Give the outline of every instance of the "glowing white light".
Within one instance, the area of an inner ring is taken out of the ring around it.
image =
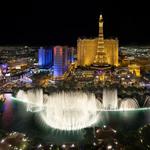
[[[33,91],[35,90],[30,90],[26,92],[20,90],[17,95],[16,101],[17,100],[19,100],[25,103],[27,103],[27,111],[32,111],[36,112],[39,111],[42,118],[46,124],[54,128],[62,130],[77,130],[91,126],[98,121],[98,112],[99,111],[101,107],[101,103],[96,99],[94,94],[85,93],[81,92],[69,92],[67,93],[63,92],[57,93],[50,95],[43,94],[43,90],[39,90]]]
[[[2,138],[1,143],[4,143],[5,141],[5,139],[3,139]]]
[[[117,131],[113,129],[113,132],[116,133]]]
[[[127,75],[128,78],[130,78],[130,75]]]
[[[41,148],[43,146],[40,144],[39,143],[38,148]]]
[[[100,105],[98,101],[95,97],[94,94],[88,94],[79,92],[75,92],[65,93],[64,92],[60,93],[54,94],[50,96],[47,96],[46,110],[45,112],[41,112],[41,115],[44,121],[50,126],[57,129],[64,130],[77,130],[93,125],[98,119],[98,115],[97,111]]]
[[[17,100],[18,100],[27,104],[27,111],[36,112],[42,111],[43,109],[43,91],[41,90],[37,90],[33,91],[35,90],[30,90],[26,92],[21,90],[17,93],[16,101]]]
[[[98,129],[97,128],[96,133],[99,133],[100,131],[100,129]]]
[[[66,148],[66,145],[64,144],[63,143],[62,148]]]
[[[115,142],[116,146],[118,143],[116,140]]]
[[[107,148],[108,150],[112,149],[112,145],[108,145]]]
[[[25,138],[23,138],[22,141],[24,141],[24,142],[28,140]]]
[[[10,147],[13,145],[9,144],[9,148]]]
[[[71,148],[74,148],[75,146],[75,144],[73,144],[72,143]]]
[[[97,143],[93,142],[93,145],[96,146],[96,144]]]
[[[103,92],[103,106],[102,107],[107,110],[119,109],[118,108],[118,101],[117,90],[115,89],[107,90],[109,89],[104,89]]]

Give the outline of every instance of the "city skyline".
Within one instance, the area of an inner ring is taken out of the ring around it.
[[[149,44],[150,42],[149,38],[150,32],[149,25],[150,27],[150,22],[148,18],[149,13],[146,7],[146,3],[142,4],[136,1],[136,5],[132,4],[127,1],[125,2],[116,2],[110,1],[108,2],[98,1],[97,0],[93,2],[88,2],[84,1],[80,2],[79,1],[67,2],[66,1],[60,2],[56,1],[52,3],[48,1],[40,2],[39,1],[35,2],[9,2],[10,3],[4,2],[2,3],[0,13],[1,22],[0,27],[0,44],[9,45],[21,44],[34,45],[65,45],[76,46],[77,39],[80,37],[97,37],[98,29],[98,22],[99,14],[102,13],[104,18],[104,26],[105,38],[114,37],[119,37],[120,45],[136,43],[137,44]]]

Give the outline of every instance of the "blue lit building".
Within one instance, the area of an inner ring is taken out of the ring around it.
[[[53,52],[52,48],[49,48],[45,50],[45,66],[52,66],[53,62],[53,58],[52,53]]]
[[[42,47],[41,46],[38,50],[38,65],[40,66],[44,66],[45,62],[45,49]]]
[[[47,67],[52,66],[53,62],[53,56],[52,52],[53,52],[52,48],[44,49],[46,48],[40,47],[38,51],[38,63],[39,67],[43,68]]]

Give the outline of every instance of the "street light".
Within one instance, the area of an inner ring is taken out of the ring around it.
[[[113,149],[112,148],[112,145],[108,145],[107,148],[109,150]]]

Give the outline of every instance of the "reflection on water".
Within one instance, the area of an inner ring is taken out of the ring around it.
[[[3,126],[5,129],[10,128],[11,125],[13,121],[13,115],[14,117],[13,112],[14,108],[13,107],[13,103],[11,98],[12,96],[12,94],[11,94],[7,93],[9,94],[4,94],[4,98],[6,99],[3,106],[3,113],[2,118]]]

